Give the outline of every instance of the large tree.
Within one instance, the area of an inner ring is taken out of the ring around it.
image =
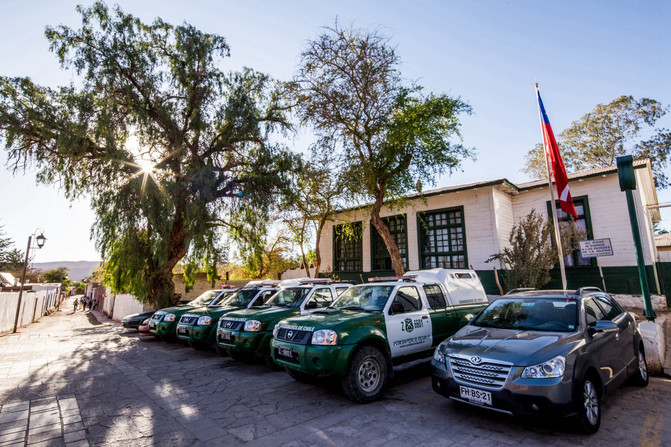
[[[312,147],[310,158],[304,161],[302,168],[293,174],[291,193],[283,195],[285,212],[283,220],[293,235],[293,239],[300,249],[301,263],[309,278],[310,270],[309,254],[314,253],[315,278],[319,275],[321,267],[321,255],[320,242],[326,225],[345,202],[348,193],[345,187],[347,179],[341,167],[343,165],[330,144],[326,146]],[[305,247],[310,241],[314,241],[314,249],[306,251]]]
[[[283,183],[283,173],[291,168],[293,155],[268,141],[272,131],[287,126],[277,84],[267,77],[250,69],[228,74],[219,67],[230,51],[223,37],[200,31],[188,24],[174,26],[157,19],[149,25],[117,8],[109,10],[103,2],[96,2],[90,8],[77,7],[82,16],[82,28],[50,27],[45,32],[51,48],[65,68],[72,68],[80,78],[72,85],[54,89],[34,84],[29,78],[0,78],[0,135],[4,137],[11,165],[15,170],[35,165],[41,182],[60,184],[68,198],[89,195],[97,218],[91,233],[106,262],[109,284],[116,290],[125,290],[161,308],[173,301],[172,268],[184,257],[186,263],[215,264],[219,258],[220,227],[213,223],[225,213],[244,206],[264,211],[277,187]]]
[[[404,82],[399,71],[400,59],[386,37],[376,32],[341,28],[336,24],[310,43],[303,52],[295,80],[298,97],[299,113],[304,123],[311,123],[322,140],[334,140],[341,150],[344,167],[351,191],[374,203],[370,208],[370,221],[382,238],[390,255],[396,274],[403,274],[404,268],[401,256],[388,227],[379,215],[383,205],[393,207],[393,202],[422,182],[432,183],[436,174],[458,167],[462,159],[470,154],[469,150],[452,139],[459,136],[459,113],[470,113],[470,107],[459,99],[445,95],[423,94],[421,87]]]
[[[637,100],[630,96],[621,96],[606,105],[598,104],[593,111],[586,114],[557,135],[557,140],[565,167],[570,172],[613,166],[618,156],[632,154],[636,159],[650,158],[657,186],[661,188],[669,187],[669,179],[665,173],[671,156],[671,130],[654,127],[657,121],[667,113],[668,109],[656,100],[645,98]],[[525,171],[540,179],[547,176],[543,145],[539,143],[527,153]]]

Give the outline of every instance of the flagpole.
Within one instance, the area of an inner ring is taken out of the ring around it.
[[[548,174],[548,183],[551,199],[551,207],[554,226],[555,240],[558,254],[563,290],[567,290],[567,284],[564,261],[563,251],[561,242],[560,227],[559,229],[554,191],[552,183],[552,172],[551,165],[548,158],[548,144],[550,143],[545,141],[545,131],[543,125],[543,117],[540,107],[538,83],[535,83],[541,131],[544,140],[543,144],[547,170]]]

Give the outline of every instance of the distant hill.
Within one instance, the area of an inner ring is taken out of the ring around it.
[[[54,262],[39,262],[31,263],[31,267],[38,270],[45,271],[56,269],[60,267],[66,267],[69,271],[69,278],[75,281],[81,281],[82,279],[91,275],[94,269],[100,265],[101,261],[58,261]]]

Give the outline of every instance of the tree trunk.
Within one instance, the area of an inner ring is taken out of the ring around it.
[[[170,239],[167,252],[167,259],[150,272],[151,277],[150,282],[150,292],[152,300],[159,308],[174,304],[175,299],[173,275],[173,269],[181,259],[185,256],[189,243],[189,239],[185,233],[185,225],[184,216],[181,209],[178,209],[170,233]]]
[[[315,270],[314,277],[317,278],[319,274],[321,265],[321,259],[320,242],[323,229],[326,223],[325,219],[320,220],[317,228],[316,235],[315,258]]]
[[[383,202],[381,197],[376,197],[376,201],[371,212],[371,222],[383,240],[388,251],[391,257],[392,265],[396,276],[402,276],[405,272],[405,270],[400,252],[385,222],[380,218],[380,212]]]

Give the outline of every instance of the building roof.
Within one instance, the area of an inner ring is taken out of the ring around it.
[[[663,233],[665,234],[661,234],[655,235],[655,245],[658,247],[671,247],[671,233]]]
[[[428,190],[421,193],[411,193],[404,196],[407,199],[413,199],[438,195],[467,190],[471,190],[484,187],[499,187],[511,193],[517,193],[521,191],[542,187],[547,187],[548,180],[544,179],[521,183],[516,185],[505,178],[496,179],[451,186]],[[617,166],[606,167],[573,173],[568,175],[569,181],[574,180],[603,176],[611,174],[617,174]],[[636,169],[650,169],[650,159],[633,160],[633,167]],[[374,204],[370,202],[362,205],[350,207],[340,210],[342,212],[365,208]]]

